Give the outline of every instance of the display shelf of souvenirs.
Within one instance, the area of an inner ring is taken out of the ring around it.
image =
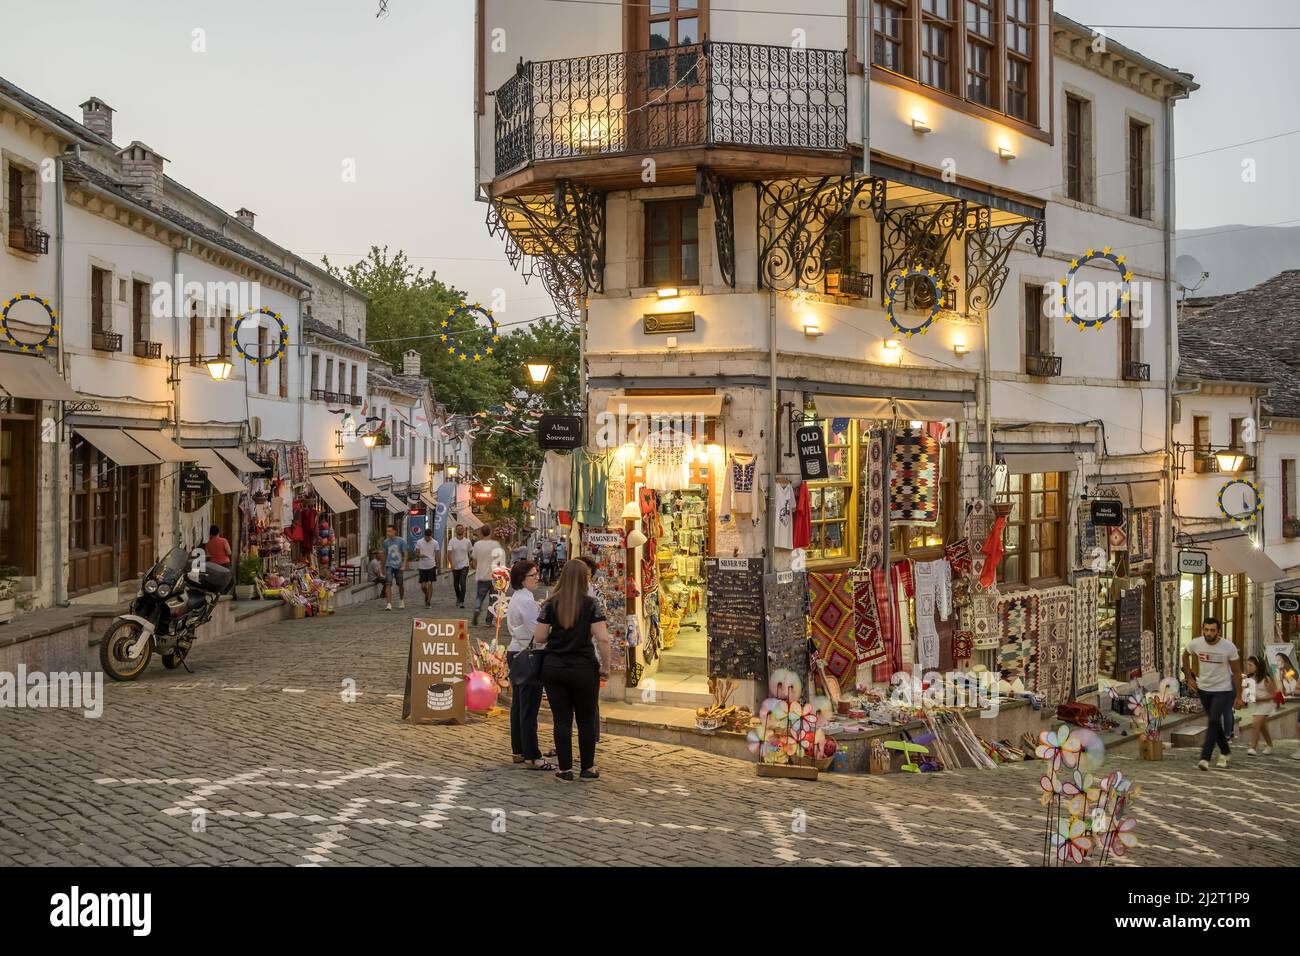
[[[278,576],[280,585],[278,591],[280,599],[291,607],[294,618],[332,615],[334,611],[334,596],[339,585],[331,578],[325,578],[315,569],[307,565],[301,565],[295,568],[291,576],[286,579]]]

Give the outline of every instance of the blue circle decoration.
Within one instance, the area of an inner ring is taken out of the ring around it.
[[[909,338],[915,333],[925,334],[942,308],[943,294],[943,281],[937,275],[935,270],[921,265],[915,265],[891,279],[889,285],[889,292],[885,299],[887,318],[894,329]],[[909,327],[901,324],[897,319],[894,312],[896,295],[909,278],[920,278],[931,286],[933,294],[933,304],[927,316],[919,325]]]
[[[1218,508],[1223,515],[1230,520],[1240,522],[1253,522],[1262,509],[1263,499],[1258,484],[1251,480],[1243,478],[1236,478],[1225,482],[1218,492],[1217,500]],[[1236,513],[1228,511],[1224,504],[1224,496],[1227,490],[1234,485],[1243,485],[1249,488],[1255,496],[1255,504],[1253,508],[1244,512]]]
[[[288,331],[281,314],[267,307],[263,307],[243,314],[235,321],[231,333],[231,342],[233,349],[247,361],[251,362],[255,365],[265,365],[284,356],[287,350],[289,339]],[[279,326],[279,335],[276,350],[268,356],[252,355],[240,344],[238,337],[239,329],[244,321],[256,315],[264,315],[272,319]]]
[[[470,304],[462,303],[460,306],[448,309],[446,318],[441,320],[438,334],[440,343],[447,346],[447,353],[462,362],[466,361],[479,362],[494,352],[494,346],[499,340],[499,326],[490,309],[486,309],[478,303]],[[481,319],[485,319],[491,332],[490,343],[475,350],[458,349],[455,343],[448,345],[451,323],[460,316],[469,316],[476,327]]]
[[[5,340],[22,352],[42,352],[57,335],[59,328],[57,312],[50,305],[48,299],[29,293],[24,293],[15,296],[6,301],[0,314],[0,330]],[[24,343],[15,338],[8,326],[10,309],[18,303],[25,301],[35,302],[45,310],[50,320],[49,328],[38,343]]]
[[[1115,253],[1109,245],[1099,251],[1092,248],[1087,249],[1083,256],[1072,259],[1067,275],[1060,280],[1061,292],[1058,302],[1062,309],[1064,319],[1082,330],[1086,328],[1100,328],[1112,319],[1117,319],[1121,317],[1122,312],[1118,305],[1110,312],[1103,316],[1092,319],[1083,319],[1073,314],[1068,303],[1066,292],[1071,281],[1079,269],[1091,262],[1104,261],[1112,263],[1120,273],[1123,283],[1121,302],[1131,302],[1131,291],[1129,287],[1134,274],[1126,265],[1126,256]]]

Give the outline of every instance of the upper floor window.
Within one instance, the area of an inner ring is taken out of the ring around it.
[[[268,378],[267,365],[263,363],[258,363],[258,394],[267,394],[268,388]],[[258,356],[267,356],[268,334],[267,326],[259,324],[258,329]]]
[[[229,306],[224,306],[220,322],[218,345],[218,353],[221,359],[228,359],[230,354],[231,320],[231,311]]]
[[[965,0],[966,58],[966,99],[990,107],[996,106],[994,76],[994,66],[996,55],[995,0]]]
[[[699,43],[701,39],[700,20],[701,0],[649,0],[649,31],[647,48],[652,50]]]
[[[1026,375],[1047,376],[1059,374],[1059,364],[1052,354],[1051,329],[1047,304],[1052,286],[1030,285],[1024,289],[1024,358]]]
[[[873,30],[872,61],[875,65],[900,73],[906,73],[906,39],[909,34],[907,27],[909,20],[908,0],[872,0],[872,26]]]
[[[139,280],[132,280],[132,324],[133,342],[147,342],[150,338],[150,283]]]
[[[1193,416],[1193,447],[1196,452],[1208,452],[1210,445],[1210,420],[1208,416]]]
[[[1136,120],[1129,120],[1128,127],[1127,184],[1128,194],[1128,211],[1130,216],[1146,219],[1151,217],[1148,170],[1150,161],[1149,125]]]
[[[40,254],[46,251],[47,245],[42,245],[37,235],[40,223],[41,189],[41,179],[36,169],[19,164],[12,159],[6,158],[6,177],[4,182],[9,246],[28,253]]]
[[[1033,119],[1034,81],[1034,23],[1030,0],[1005,0],[1005,23],[1004,30],[1006,54],[1006,113],[1028,122]]]
[[[92,266],[91,271],[91,329],[93,333],[102,334],[112,329],[111,304],[110,291],[111,275],[108,270]]]
[[[1064,144],[1066,194],[1068,198],[1081,202],[1085,201],[1084,192],[1084,141],[1085,119],[1089,106],[1087,102],[1077,97],[1066,95],[1066,124]]]
[[[698,210],[695,198],[645,203],[645,234],[644,285],[662,287],[699,283],[699,255]]]
[[[941,90],[952,91],[952,43],[953,25],[951,21],[952,0],[921,0],[921,82]]]

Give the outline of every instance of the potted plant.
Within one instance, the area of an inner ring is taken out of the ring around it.
[[[261,563],[259,558],[249,557],[239,563],[236,574],[235,596],[237,600],[251,600],[255,593],[255,581],[261,570]]]
[[[26,609],[27,601],[20,602],[18,594],[19,569],[11,566],[0,566],[0,624],[8,623],[16,616],[19,608]]]

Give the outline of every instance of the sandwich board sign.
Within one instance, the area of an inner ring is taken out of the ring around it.
[[[469,671],[469,637],[465,620],[415,619],[413,625],[402,717],[415,724],[432,723],[453,723],[462,724],[466,722],[466,678]]]

